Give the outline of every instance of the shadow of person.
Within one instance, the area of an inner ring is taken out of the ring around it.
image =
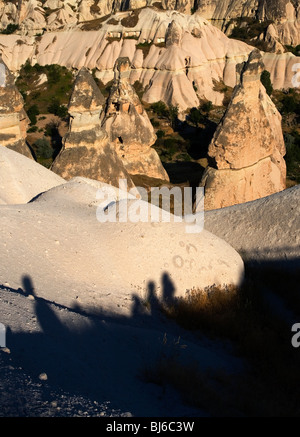
[[[42,330],[45,335],[51,335],[51,336],[55,333],[60,333],[61,331],[66,329],[62,324],[59,319],[51,309],[48,302],[44,299],[40,297],[36,296],[35,290],[33,284],[31,277],[25,274],[22,279],[23,290],[24,290],[26,294],[31,295],[35,298],[35,313],[38,320],[40,326]]]
[[[162,285],[162,303],[168,306],[171,305],[175,302],[175,293],[176,289],[174,283],[171,278],[169,274],[166,272],[162,275],[162,281],[161,279]]]

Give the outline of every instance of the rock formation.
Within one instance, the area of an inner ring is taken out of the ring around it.
[[[232,99],[226,112],[216,131],[209,148],[210,166],[206,169],[201,184],[205,189],[205,209],[215,209],[246,202],[270,195],[285,189],[286,177],[286,168],[284,159],[285,147],[281,125],[281,117],[275,106],[267,94],[265,89],[260,80],[260,76],[264,68],[261,55],[257,49],[250,54],[248,61],[237,68],[237,72],[240,76],[240,84],[235,88]]]
[[[48,0],[43,2],[36,0],[18,0],[6,1],[0,0],[0,28],[6,28],[8,24],[17,24],[23,34],[34,35],[44,29],[51,30],[58,29],[65,30],[85,22],[90,22],[111,14],[119,12],[129,11],[130,14],[136,10],[149,6],[162,8],[166,10],[175,10],[181,13],[190,14],[196,12],[203,17],[211,21],[223,31],[230,33],[232,28],[240,24],[239,19],[258,19],[265,22],[272,21],[278,32],[280,43],[296,46],[300,41],[299,0],[178,0],[163,0],[159,3],[155,0],[70,0],[66,2],[59,0]]]
[[[61,184],[65,183],[64,179],[55,174],[36,162],[37,161],[28,158],[6,147],[0,147],[0,204],[22,204],[27,203],[41,193]]]
[[[70,117],[69,131],[63,140],[63,147],[53,163],[51,169],[52,170],[67,180],[76,176],[80,176],[101,181],[119,186],[119,179],[127,179],[129,188],[134,186],[121,160],[110,143],[106,132],[101,128],[100,117],[104,103],[104,99],[92,76],[87,69],[83,68],[79,72],[75,82],[68,109]]]
[[[91,70],[96,68],[96,77],[105,84],[114,79],[114,65],[118,57],[128,57],[133,67],[130,76],[130,84],[139,81],[145,90],[143,101],[150,103],[161,100],[167,104],[178,105],[180,112],[199,105],[199,99],[207,99],[218,105],[222,103],[225,94],[215,88],[215,82],[224,82],[226,86],[234,87],[236,83],[235,69],[237,64],[246,61],[253,47],[242,42],[229,38],[220,30],[198,14],[186,15],[173,11],[160,11],[153,8],[146,8],[134,13],[117,13],[101,22],[91,22],[87,25],[81,24],[72,30],[52,32],[45,32],[42,36],[32,37],[17,34],[9,35],[0,35],[0,45],[3,58],[12,72],[17,72],[28,60],[33,64],[47,65],[56,64],[77,69],[85,67]],[[270,72],[274,89],[290,88],[295,74],[293,68],[300,60],[291,53],[265,53],[263,58],[266,68]],[[280,51],[280,45],[277,40],[275,27],[268,35],[268,40],[275,51]],[[58,2],[51,2],[52,7]],[[172,34],[179,37],[174,39]]]
[[[0,145],[5,146],[22,154],[30,158],[33,158],[29,148],[26,143],[26,135],[28,123],[29,120],[24,109],[24,102],[22,96],[15,85],[13,76],[1,58],[0,59]]]
[[[289,261],[300,264],[300,185],[297,186],[247,204],[237,205],[227,208],[212,211],[208,211],[205,215],[205,229],[222,238],[235,248],[238,252],[243,254],[243,260],[258,262],[261,261],[266,263],[271,261],[280,264],[285,264]],[[293,263],[290,270],[296,273],[297,269],[292,267]]]
[[[146,112],[141,103],[133,87],[129,81],[131,66],[128,56],[123,58],[118,58],[115,64],[114,71],[115,76],[114,80],[107,103],[103,125],[115,147],[117,152],[129,174],[134,175],[140,174],[153,178],[165,180],[170,180],[164,168],[156,151],[151,147],[154,143],[156,139],[155,132]]]

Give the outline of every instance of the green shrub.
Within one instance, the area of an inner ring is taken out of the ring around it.
[[[295,131],[290,134],[285,134],[284,136],[286,148],[286,154],[285,159],[287,167],[287,174],[290,179],[295,180],[300,184],[300,135]]]
[[[15,24],[8,24],[7,28],[1,31],[0,33],[5,34],[12,34],[17,30],[19,29],[19,26]]]
[[[37,131],[38,129],[38,127],[34,125],[35,126],[31,126],[27,131],[29,133],[33,133]]]
[[[47,159],[51,158],[53,154],[53,150],[51,146],[49,141],[45,138],[44,137],[39,139],[34,143],[34,147],[35,147],[37,151],[37,155],[40,157]]]
[[[37,121],[37,115],[41,114],[40,113],[38,108],[36,104],[30,106],[28,110],[27,109],[27,114],[30,120],[31,124],[35,125]]]
[[[213,108],[213,105],[211,101],[207,101],[203,103],[200,106],[200,110],[203,112],[208,114]]]
[[[51,113],[62,118],[66,117],[68,113],[67,107],[65,105],[61,105],[59,100],[57,99],[53,99],[52,103],[48,106],[48,110],[50,114]]]
[[[175,106],[171,105],[169,107],[168,113],[168,117],[170,121],[172,128],[175,129],[177,125],[178,121],[178,116],[179,110],[178,105]]]
[[[284,96],[281,102],[282,106],[281,108],[281,112],[284,114],[294,113],[299,111],[299,105],[296,100],[294,95],[288,95]]]
[[[151,118],[150,121],[153,127],[159,127],[159,122],[153,118]]]
[[[198,127],[198,126],[202,121],[203,123],[203,116],[201,112],[198,108],[195,107],[191,108],[188,117],[190,121],[194,126]]]
[[[165,136],[165,132],[162,130],[158,130],[156,133],[157,138],[159,139],[164,137]]]
[[[151,107],[152,111],[158,115],[160,117],[168,117],[169,115],[169,111],[165,103],[161,101],[160,101],[152,104]]]

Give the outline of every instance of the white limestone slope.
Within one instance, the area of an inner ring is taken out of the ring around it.
[[[107,193],[108,186],[99,182],[76,178],[66,183],[59,185],[40,195],[31,203],[20,205],[1,205],[0,222],[0,283],[15,288],[21,287],[22,277],[28,275],[32,277],[40,297],[71,307],[79,303],[86,308],[102,309],[116,313],[130,313],[135,296],[140,300],[147,300],[151,288],[163,299],[186,295],[186,291],[196,287],[203,288],[214,285],[239,284],[243,277],[243,262],[238,254],[228,244],[206,231],[196,234],[187,234],[185,223],[120,222],[122,221],[102,223],[97,220],[97,211],[103,200],[96,193],[103,186]],[[107,204],[113,209],[115,191],[108,196]],[[19,160],[25,168],[25,157]],[[29,175],[31,167],[26,166],[26,171]],[[142,201],[142,208],[150,204]],[[18,181],[18,174],[13,175]]]
[[[294,187],[264,198],[251,202],[222,209],[210,211],[205,214],[205,228],[222,238],[234,247],[239,253],[243,254],[243,259],[258,261],[284,261],[300,259],[300,185]]]
[[[18,153],[11,150],[6,147],[0,146],[0,204],[21,204],[26,203],[39,194],[57,185],[64,183],[64,179],[49,171],[44,167],[32,160]]]

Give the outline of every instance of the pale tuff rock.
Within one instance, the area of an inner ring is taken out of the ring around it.
[[[169,180],[168,176],[164,168],[156,151],[151,147],[154,143],[156,139],[155,132],[146,112],[129,80],[131,69],[129,58],[117,58],[114,69],[115,77],[113,85],[111,89],[107,104],[103,126],[108,133],[110,139],[129,174],[135,175],[140,174],[150,177],[165,180]]]
[[[11,23],[20,25],[21,31],[25,34],[33,34],[45,28],[51,30],[59,28],[66,29],[84,22],[92,21],[118,12],[139,10],[148,6],[156,7],[160,2],[153,0],[72,0],[66,2],[59,0],[48,0],[44,2],[36,0],[19,0],[17,1],[0,1],[0,26],[4,28]],[[230,21],[242,18],[257,18],[262,21],[273,21],[279,36],[279,43],[295,46],[300,43],[300,28],[299,11],[300,7],[299,0],[180,0],[162,0],[160,7],[170,11],[176,10],[181,13],[190,14],[194,12],[207,19],[211,20],[213,24],[229,34],[234,26],[239,24]]]
[[[89,71],[83,68],[79,72],[75,82],[68,109],[70,116],[69,131],[63,140],[63,147],[59,154],[52,165],[51,170],[68,180],[76,176],[86,177],[112,184],[118,185],[120,179],[127,179],[128,184],[128,188],[134,187],[132,181],[118,156],[109,141],[106,132],[101,128],[100,119],[104,103],[104,99]]]
[[[194,7],[200,15],[209,20],[213,20],[213,23],[222,29],[223,31],[230,32],[232,28],[229,24],[231,19],[246,18],[257,18],[262,21],[274,21],[274,27],[278,33],[279,37],[279,43],[286,45],[291,45],[295,46],[300,43],[300,20],[299,16],[300,4],[299,0],[235,0],[197,0]],[[168,0],[165,1],[168,6]]]
[[[300,235],[299,231],[300,225],[300,185],[294,187],[253,202],[213,211],[208,211],[205,215],[205,229],[213,233],[226,241],[242,254],[244,260],[261,261],[271,261],[279,263],[286,263],[287,260],[299,261]]]
[[[0,204],[23,204],[28,202],[41,193],[55,186],[65,183],[64,179],[55,174],[33,160],[5,147],[0,147]]]
[[[6,243],[5,249],[0,252],[0,263],[5,274],[5,280],[14,288],[24,273],[24,254],[26,258],[27,274],[34,278],[34,285],[40,298],[47,298],[51,297],[51,301],[73,308],[76,303],[75,296],[80,296],[81,308],[118,312],[131,314],[135,296],[142,300],[147,299],[151,283],[158,297],[171,298],[187,295],[187,290],[214,286],[239,285],[243,279],[244,267],[241,257],[230,245],[207,231],[192,234],[186,233],[186,223],[166,222],[152,223],[148,221],[102,222],[97,220],[98,210],[102,208],[103,198],[100,199],[99,190],[107,193],[108,214],[114,207],[116,194],[120,197],[117,188],[103,186],[100,182],[77,178],[44,192],[30,204],[13,207],[6,207],[0,217],[0,241]],[[128,200],[128,210],[136,209],[136,200]],[[150,203],[141,201],[138,206],[149,211]],[[31,232],[24,232],[24,220],[27,228]],[[16,244],[22,241],[22,250]],[[117,201],[118,208],[122,201]],[[33,244],[36,240],[41,244]],[[44,281],[43,287],[40,281]]]
[[[0,0],[0,27],[4,29],[5,28],[10,24],[15,24],[16,20],[17,22],[18,10],[16,4],[12,2],[7,2],[3,0]]]
[[[42,2],[35,0],[29,0],[26,2],[20,0],[18,8],[19,10],[18,19],[18,23],[20,27],[21,32],[24,34],[33,35],[39,32],[42,32],[45,27],[46,27],[45,12],[42,6]]]
[[[199,99],[207,99],[218,105],[223,103],[224,94],[216,91],[214,83],[222,81],[231,88],[237,84],[235,71],[236,65],[247,60],[252,48],[243,42],[231,39],[197,13],[190,16],[174,11],[162,11],[146,8],[139,11],[137,23],[134,27],[127,27],[122,24],[123,17],[129,16],[127,12],[115,13],[113,23],[110,17],[101,22],[101,29],[87,31],[76,29],[64,31],[47,32],[36,38],[17,35],[0,35],[0,41],[3,58],[11,70],[15,72],[29,59],[32,64],[37,63],[41,65],[56,64],[78,69],[85,67],[91,70],[96,68],[96,77],[105,84],[114,78],[114,65],[118,57],[129,57],[133,67],[130,76],[130,84],[139,81],[145,90],[143,101],[151,103],[161,100],[167,104],[178,105],[180,111],[199,106]],[[266,68],[271,74],[271,78],[275,89],[290,88],[294,74],[292,67],[300,60],[289,53],[280,54],[266,53],[263,58]],[[150,45],[144,49],[141,45],[145,43]]]
[[[267,30],[264,36],[263,33],[260,37],[260,40],[264,41],[268,47],[268,51],[274,53],[281,54],[285,52],[285,50],[282,44],[280,43],[279,38],[278,32],[276,28],[273,24],[270,24],[267,29]]]
[[[43,65],[57,64],[78,69],[85,67],[91,70],[97,68],[96,76],[105,84],[114,78],[114,65],[118,57],[128,57],[133,66],[130,77],[130,82],[140,81],[146,91],[142,99],[148,103],[163,100],[166,104],[178,105],[181,111],[199,105],[199,98],[205,98],[217,104],[222,102],[224,95],[214,90],[213,80],[219,81],[224,79],[230,87],[235,85],[235,65],[247,59],[251,48],[243,42],[228,39],[221,31],[196,14],[192,16],[184,15],[177,12],[164,12],[146,8],[139,11],[137,24],[133,27],[127,27],[121,23],[128,13],[118,13],[114,15],[115,22],[120,24],[112,24],[109,18],[102,22],[99,30],[84,31],[77,29],[70,31],[47,32],[36,39],[17,35],[0,35],[0,43],[8,66],[14,71],[19,70],[26,60]],[[149,54],[138,44],[149,44]]]
[[[26,143],[26,136],[29,120],[24,109],[24,102],[22,97],[15,85],[13,76],[1,58],[0,59],[0,146],[4,146],[16,151],[30,158],[33,158],[29,148]]]
[[[235,88],[231,102],[217,130],[209,147],[209,157],[212,163],[205,171],[201,184],[205,189],[205,209],[215,209],[254,200],[284,190],[286,179],[286,168],[284,159],[285,147],[281,125],[281,117],[275,106],[267,94],[260,80],[260,76],[264,68],[261,55],[258,50],[254,50],[250,55],[247,62],[236,69],[240,75],[240,84]]]
[[[73,10],[69,5],[64,3],[62,7],[57,10],[55,10],[52,14],[51,13],[47,19],[47,28],[51,31],[62,28],[66,29],[74,27],[77,23],[77,19],[76,15]]]

